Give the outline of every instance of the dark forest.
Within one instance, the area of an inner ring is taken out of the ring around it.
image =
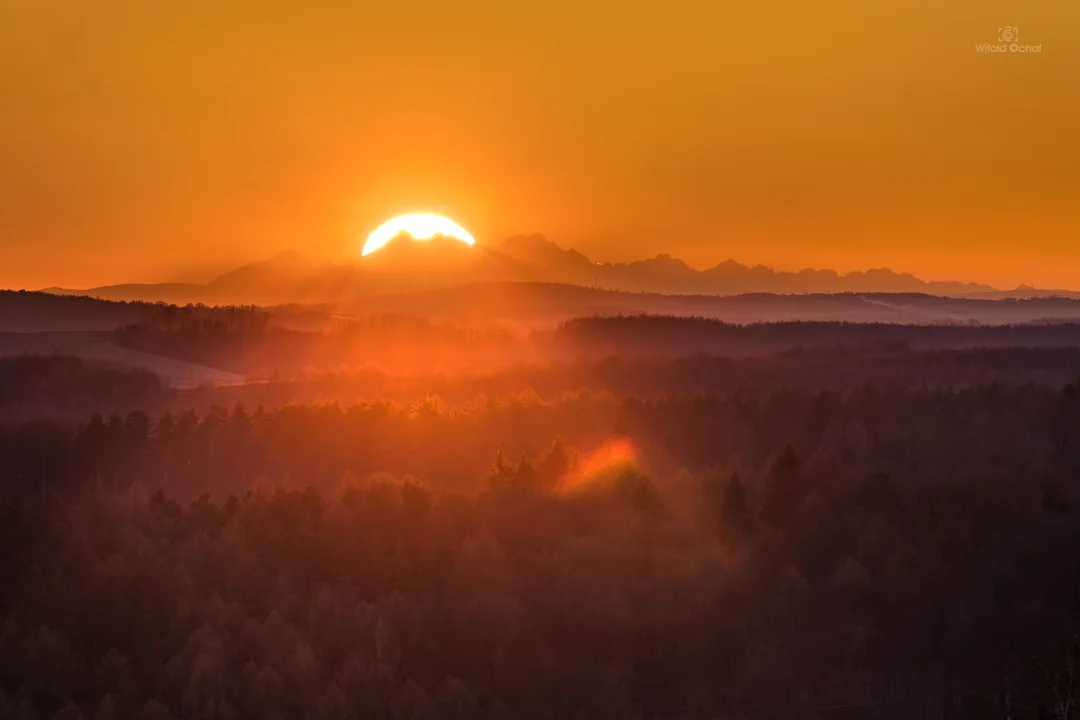
[[[620,358],[507,368],[468,376],[399,376],[372,370],[324,370],[252,385],[176,392],[139,374],[91,367],[72,358],[25,356],[4,361],[0,386],[6,406],[55,409],[0,425],[2,559],[0,566],[0,715],[23,718],[316,718],[740,718],[798,716],[905,718],[1061,717],[1080,694],[1080,569],[1075,551],[1080,537],[1080,355],[1071,347],[926,350],[882,345],[801,347],[748,357]],[[87,413],[81,420],[55,410],[74,398]]]

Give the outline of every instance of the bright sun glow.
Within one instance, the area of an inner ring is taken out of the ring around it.
[[[427,240],[438,235],[455,238],[472,246],[475,242],[471,234],[459,225],[446,217],[432,214],[409,214],[396,217],[383,224],[369,235],[362,250],[363,257],[377,250],[399,234],[406,233],[416,240]]]

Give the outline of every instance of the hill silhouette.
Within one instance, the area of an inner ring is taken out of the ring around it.
[[[471,247],[451,238],[438,237],[421,242],[401,235],[376,252],[348,263],[332,263],[315,260],[294,250],[235,269],[206,284],[123,284],[79,290],[48,288],[47,293],[87,295],[109,300],[223,304],[267,304],[340,302],[374,295],[437,289],[476,283],[533,282],[564,284],[611,290],[671,295],[816,294],[853,293],[920,293],[940,296],[994,299],[1061,296],[1080,298],[1080,293],[1036,289],[1024,285],[1010,292],[982,284],[946,281],[925,281],[909,273],[880,268],[842,274],[830,269],[805,269],[797,272],[779,271],[762,265],[748,266],[729,259],[701,271],[668,254],[626,263],[597,263],[575,249],[565,249],[538,234],[514,236],[496,245]]]
[[[735,323],[817,321],[938,325],[1005,325],[1080,322],[1080,299],[1053,297],[1010,299],[940,297],[923,293],[853,293],[785,295],[758,293],[729,296],[703,295],[671,295],[607,290],[564,284],[517,281],[492,283],[464,283],[446,287],[386,292],[330,301],[276,306],[269,313],[274,325],[299,330],[318,330],[364,315],[392,315],[425,318],[453,318],[469,322],[506,322],[513,326],[543,327],[575,317],[652,314],[709,318]],[[43,292],[0,291],[0,332],[101,331],[142,322],[169,305],[104,300],[81,296],[61,296]],[[354,268],[341,268],[340,282],[349,286]],[[222,306],[205,309],[209,315],[237,309]],[[365,278],[376,285],[378,276]]]
[[[83,296],[65,297],[43,292],[0,290],[0,333],[31,333],[61,331],[101,332],[111,330],[120,325],[142,322],[152,316],[155,307],[148,303],[109,301]]]

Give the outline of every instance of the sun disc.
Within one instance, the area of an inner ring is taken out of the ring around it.
[[[419,241],[428,240],[439,235],[456,239],[473,246],[476,242],[469,232],[450,219],[439,215],[422,213],[417,213],[398,216],[386,222],[369,235],[362,249],[362,256],[366,256],[377,250],[398,235],[404,233]]]

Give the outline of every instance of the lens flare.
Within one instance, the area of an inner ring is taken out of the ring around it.
[[[558,489],[560,493],[567,494],[578,492],[605,481],[613,480],[619,473],[637,467],[637,453],[629,438],[613,438],[581,458],[576,466],[560,483]]]
[[[410,235],[415,240],[427,240],[439,235],[454,238],[472,246],[476,242],[469,232],[450,219],[439,215],[419,213],[398,216],[386,222],[370,234],[362,248],[362,256],[366,256],[379,249],[396,236],[403,233]]]

